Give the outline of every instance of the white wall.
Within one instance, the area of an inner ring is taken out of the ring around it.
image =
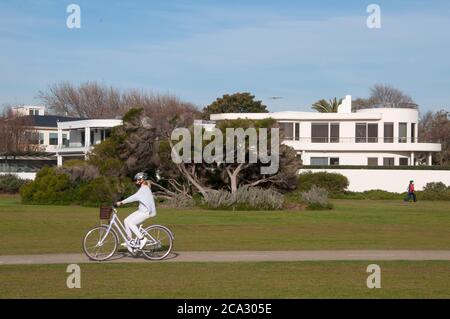
[[[410,180],[414,180],[416,190],[421,190],[429,182],[442,182],[447,185],[450,185],[450,170],[398,170],[388,169],[389,170],[376,169],[311,169],[312,172],[326,171],[332,173],[338,173],[347,177],[349,181],[349,185],[348,190],[360,192],[368,190],[379,189],[392,192],[405,192]],[[309,171],[304,169],[299,172]]]
[[[30,172],[26,172],[10,173],[6,173],[0,172],[0,175],[11,174],[11,175],[15,175],[22,179],[33,180],[35,179],[36,175],[36,173]]]

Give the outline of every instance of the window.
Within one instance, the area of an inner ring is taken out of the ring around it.
[[[368,166],[378,166],[378,158],[376,157],[369,157],[367,163]]]
[[[377,143],[378,141],[378,124],[376,123],[356,123],[355,130],[355,142],[358,143],[367,143],[365,142],[373,143]]]
[[[56,133],[49,133],[49,144],[52,145],[58,145],[58,134]]]
[[[330,165],[339,165],[339,158],[335,157],[331,157],[333,158],[330,158]]]
[[[358,143],[366,143],[367,141],[367,128],[366,123],[356,123],[355,130],[355,142]]]
[[[368,142],[371,143],[378,143],[378,124],[376,123],[371,123],[369,124],[368,125],[367,131],[368,133]]]
[[[339,123],[331,123],[330,126],[330,142],[333,143],[339,143],[339,139],[340,135],[339,130]]]
[[[65,134],[62,134],[62,145],[64,145],[66,147],[70,146],[69,145],[69,140],[67,138],[67,134],[63,133]]]
[[[328,165],[328,158],[326,157],[311,157],[310,165]]]
[[[408,165],[408,158],[400,158],[399,161],[399,165],[403,165],[404,166]]]
[[[29,111],[29,115],[39,115],[39,110],[37,109],[30,109]]]
[[[415,125],[416,127],[415,123],[411,123],[411,142],[413,143],[417,142],[414,140],[416,139],[415,136]]]
[[[300,123],[294,123],[295,129],[295,135],[294,139],[298,141],[300,140]]]
[[[329,124],[327,123],[312,123],[311,126],[311,142],[314,143],[328,143],[329,131]]]
[[[399,123],[399,137],[398,142],[401,143],[406,143],[407,141],[407,123]]]
[[[44,133],[40,132],[39,135],[39,144],[42,145],[44,144]]]
[[[293,123],[278,123],[279,125],[280,133],[282,140],[293,140]]]
[[[394,164],[394,158],[388,157],[390,158],[385,158],[387,157],[383,158],[383,165],[386,166],[393,166]]]
[[[394,133],[393,123],[384,123],[384,143],[393,143],[393,131]]]

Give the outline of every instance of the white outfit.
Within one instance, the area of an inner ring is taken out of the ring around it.
[[[149,186],[143,184],[137,192],[129,197],[122,201],[122,204],[125,204],[138,201],[139,205],[138,210],[131,214],[124,220],[125,230],[128,237],[131,238],[132,232],[140,239],[144,238],[140,232],[137,226],[143,223],[148,218],[156,216],[156,211],[153,196]]]

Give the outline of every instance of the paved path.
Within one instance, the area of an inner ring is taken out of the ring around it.
[[[325,261],[348,260],[364,260],[364,261],[377,260],[450,260],[450,250],[345,250],[306,250],[302,251],[184,251],[171,254],[164,262],[245,262],[278,261],[284,262],[293,261]],[[59,264],[82,263],[96,263],[91,261],[83,254],[75,253],[77,254],[51,254],[29,255],[14,255],[0,256],[0,265],[33,264]],[[124,253],[119,253],[107,262],[125,263],[150,262],[141,257],[133,258]]]

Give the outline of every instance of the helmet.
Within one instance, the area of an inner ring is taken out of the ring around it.
[[[135,182],[136,181],[141,179],[146,180],[148,177],[147,173],[143,172],[141,172],[137,173],[134,177]]]

